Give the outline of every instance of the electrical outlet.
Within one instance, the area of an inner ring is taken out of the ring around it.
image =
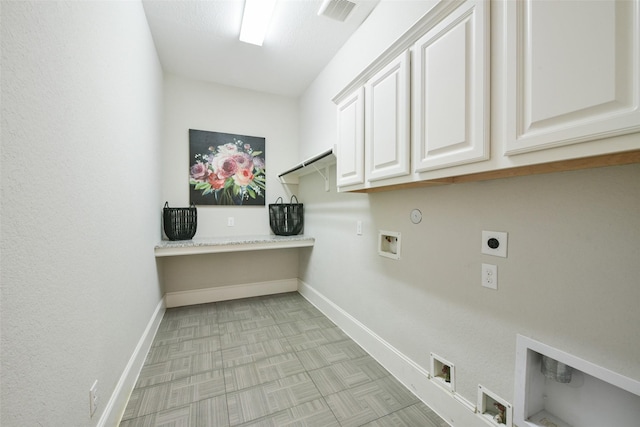
[[[482,263],[482,286],[488,288],[492,289],[497,290],[497,283],[498,279],[497,270],[497,266],[490,264],[486,264]]]
[[[362,221],[358,220],[356,224],[356,234],[358,235],[362,235]]]
[[[232,227],[236,224],[235,223],[234,217],[228,217],[227,220],[227,225],[228,227]]]
[[[98,392],[97,385],[98,387],[98,382],[99,381],[95,380],[89,391],[90,414],[91,418],[92,417],[96,411],[98,403]]]
[[[502,257],[505,258],[507,257],[507,239],[508,233],[504,232],[488,231],[482,231],[482,247],[481,252],[484,254]]]

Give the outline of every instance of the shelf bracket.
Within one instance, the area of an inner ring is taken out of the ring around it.
[[[325,173],[323,174],[320,169],[319,169],[315,166],[317,165],[311,164],[316,171],[318,173],[319,173],[324,180],[325,184],[325,192],[329,192],[330,190],[329,185],[329,181],[328,177],[329,173],[329,169],[328,165],[325,169]]]
[[[299,183],[297,179],[298,178],[291,180],[287,180],[284,176],[280,176],[279,179],[282,184],[287,185],[298,185]]]

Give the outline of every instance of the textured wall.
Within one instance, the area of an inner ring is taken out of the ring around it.
[[[198,228],[195,238],[229,236],[267,235],[272,233],[269,226],[268,203],[274,203],[280,195],[287,201],[292,192],[297,192],[297,186],[288,187],[281,184],[277,174],[293,166],[298,160],[298,116],[296,99],[220,85],[189,80],[166,73],[164,87],[165,106],[164,111],[162,176],[162,198],[174,206],[186,206],[189,202],[189,148],[188,129],[194,129],[262,137],[266,138],[266,206],[198,206]],[[288,250],[266,251],[203,255],[199,256],[166,258],[161,260],[165,292],[172,292],[284,279],[296,278],[298,274],[298,259],[296,251]],[[234,217],[234,227],[227,227],[227,217]]]
[[[2,1],[2,208],[1,411],[0,424],[8,426],[83,426],[96,424],[161,297],[152,247],[160,237],[160,143],[162,96],[162,74],[140,2],[58,2]],[[99,412],[90,420],[88,390],[95,379],[99,380]]]
[[[457,391],[475,404],[479,382],[513,403],[516,334],[523,334],[640,381],[640,323],[638,278],[640,273],[640,164],[574,172],[367,195],[324,193],[322,182],[314,176],[304,177],[299,189],[305,200],[307,233],[317,238],[313,252],[300,254],[300,278],[428,371],[430,351],[456,364]],[[509,256],[505,259],[480,254],[481,230],[509,231]],[[378,229],[402,232],[402,257],[399,262],[377,255]],[[480,286],[481,262],[498,265],[498,292]],[[411,223],[408,215],[414,207],[421,210],[424,218],[418,226]],[[363,236],[355,235],[357,220],[363,221]]]
[[[189,202],[189,168],[190,164],[188,130],[193,129],[262,137],[266,138],[266,204],[273,203],[280,196],[287,198],[289,189],[280,184],[277,174],[293,166],[298,160],[298,116],[296,100],[292,98],[263,93],[226,86],[194,81],[167,74],[164,87],[165,105],[165,120],[163,132],[162,197],[173,206],[187,206]],[[237,235],[262,235],[270,233],[267,206],[248,206],[244,207],[226,206],[198,206],[198,229],[195,238]],[[231,215],[235,220],[235,227],[227,227],[227,219]]]

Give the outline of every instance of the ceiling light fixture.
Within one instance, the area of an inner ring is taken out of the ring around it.
[[[262,46],[277,0],[245,0],[245,4],[239,40],[244,42],[260,46]]]

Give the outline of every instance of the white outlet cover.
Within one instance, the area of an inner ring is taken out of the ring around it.
[[[497,274],[497,266],[495,265],[482,263],[482,286],[488,288],[492,289],[497,290],[498,275]]]
[[[482,231],[482,243],[481,252],[484,254],[506,258],[507,258],[507,248],[508,232]],[[497,247],[493,248],[489,246],[489,242],[491,241],[495,243],[492,239],[496,239],[498,243]]]

